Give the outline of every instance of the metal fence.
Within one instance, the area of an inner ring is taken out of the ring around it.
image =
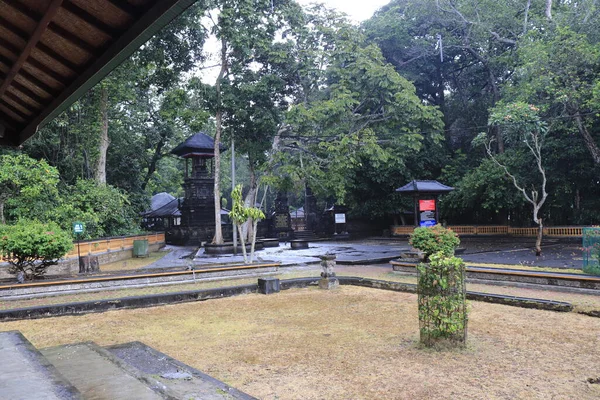
[[[504,235],[528,237],[536,237],[538,232],[538,228],[521,228],[505,226],[481,226],[459,225],[452,225],[447,227],[460,235]],[[550,237],[581,237],[583,227],[573,226],[568,226],[564,227],[547,227],[543,228],[543,235]],[[392,234],[398,236],[412,234],[414,226],[392,226]]]
[[[599,275],[600,277],[600,228],[583,228],[582,243],[583,241],[583,271],[588,274]]]

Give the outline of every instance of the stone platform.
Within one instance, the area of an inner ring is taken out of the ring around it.
[[[204,399],[208,400],[237,399],[249,400],[254,398],[139,342],[130,343],[103,348],[93,343],[81,343],[64,345],[38,350],[18,331],[0,332],[0,398],[15,400],[46,399],[51,400],[84,399],[128,400],[133,399],[147,400],[170,399]]]

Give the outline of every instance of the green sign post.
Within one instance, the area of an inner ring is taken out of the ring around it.
[[[78,258],[80,273],[82,269],[82,265],[80,251],[80,245],[81,235],[84,233],[85,227],[83,223],[78,221],[74,221],[76,222],[73,222],[73,232],[77,240],[78,254]]]
[[[80,235],[84,233],[84,224],[81,222],[76,221],[76,222],[73,223],[73,230],[74,234],[78,235],[78,234]]]

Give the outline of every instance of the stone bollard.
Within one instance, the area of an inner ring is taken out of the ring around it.
[[[271,294],[280,292],[280,280],[276,278],[258,278],[258,292],[262,294]]]
[[[321,266],[323,270],[321,274],[321,278],[319,281],[319,287],[326,290],[333,289],[339,287],[339,282],[334,271],[336,263],[336,256],[332,254],[326,254],[319,257],[321,260]]]

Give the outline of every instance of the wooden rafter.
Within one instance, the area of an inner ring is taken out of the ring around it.
[[[7,91],[5,94],[5,97],[25,108],[27,109],[31,108],[31,104],[28,103],[24,101],[13,93]]]
[[[42,9],[28,0],[0,0],[0,49],[0,116],[5,135],[0,140],[0,145],[17,146],[36,132],[37,128],[52,119],[88,90],[167,23],[193,4],[195,0],[44,0]],[[88,9],[87,1],[97,3],[101,7],[92,6]]]
[[[114,6],[119,9],[123,12],[131,16],[131,17],[135,17],[139,16],[139,10],[134,6],[129,3],[125,0],[106,0]]]
[[[60,93],[33,75],[23,69],[21,69],[19,73],[19,74],[23,79],[28,81],[30,82],[43,91],[48,94],[55,97]]]
[[[18,82],[13,80],[10,86],[12,88],[23,94],[38,104],[38,105],[43,106],[46,102],[46,101],[34,92],[28,88]]]
[[[60,26],[52,22],[48,23],[48,30],[54,33],[84,51],[95,56],[95,48],[80,38]],[[42,19],[43,15],[25,6],[21,3],[15,0],[0,0],[4,4],[20,13],[36,23]]]
[[[63,3],[63,9],[85,22],[89,25],[109,36],[113,37],[119,34],[121,32],[95,17],[69,0],[65,0]]]
[[[0,104],[1,104],[12,112],[16,115],[25,120],[30,116],[26,114],[11,104],[6,101],[7,100],[2,100]]]
[[[16,128],[15,121],[13,120],[9,121],[5,118],[4,117],[0,117],[0,124],[4,126],[4,127],[12,130],[16,130]]]
[[[48,25],[48,30],[59,36],[63,39],[91,55],[97,56],[95,48],[87,42],[70,32],[56,24],[52,22]]]
[[[49,68],[37,60],[30,56],[27,62],[29,64],[54,80],[64,86],[66,78],[55,71]],[[12,53],[17,57],[20,51],[16,46],[11,43],[0,37],[0,46]],[[13,63],[13,61],[4,55],[0,54],[0,64],[4,64],[10,69]]]
[[[37,49],[60,64],[65,68],[76,74],[79,72],[77,66],[44,44],[38,41],[37,45]],[[0,16],[0,25],[5,29],[9,31],[23,40],[28,42],[30,38],[27,32],[25,32],[4,18]]]
[[[59,9],[63,0],[53,0],[50,4],[45,14],[39,22],[36,28],[16,61],[11,68],[1,86],[0,87],[0,99],[2,97],[8,88],[13,82],[15,78],[22,66],[28,58],[31,52],[38,43],[41,37],[48,25]]]

